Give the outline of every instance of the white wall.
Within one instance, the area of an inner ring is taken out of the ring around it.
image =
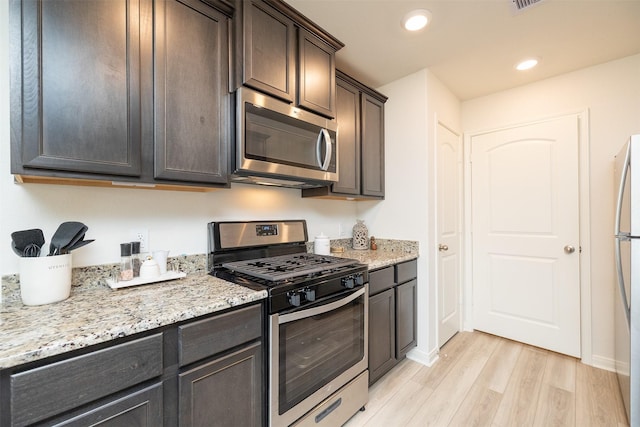
[[[150,247],[171,249],[171,254],[200,254],[207,252],[206,223],[215,220],[290,219],[307,219],[310,239],[322,232],[336,239],[340,223],[349,235],[356,218],[357,202],[301,199],[299,190],[270,188],[237,184],[230,189],[209,193],[193,193],[165,191],[61,186],[56,185],[14,184],[10,171],[8,35],[8,0],[0,0],[0,275],[18,273],[18,257],[10,250],[11,231],[37,227],[42,228],[48,240],[62,221],[79,220],[90,226],[86,237],[97,241],[74,252],[74,267],[115,262],[119,261],[119,243],[130,240],[130,229],[148,228]],[[393,228],[389,228],[386,237],[393,238]]]
[[[417,240],[420,246],[420,257],[418,261],[418,346],[409,356],[428,364],[433,360],[437,353],[436,329],[437,325],[436,313],[435,260],[438,251],[434,251],[435,228],[435,171],[435,140],[436,118],[454,129],[460,129],[460,102],[427,70],[422,70],[378,89],[390,98],[385,105],[385,175],[386,197],[383,203],[366,202],[358,205],[358,214],[369,226],[370,234],[384,236],[392,233],[395,238]]]
[[[590,141],[590,208],[591,264],[592,355],[594,366],[612,367],[613,353],[613,302],[615,286],[615,273],[613,261],[613,216],[614,196],[613,159],[630,134],[640,133],[640,55],[635,55],[532,84],[461,103],[464,133],[485,130],[589,109],[590,128],[588,137]]]

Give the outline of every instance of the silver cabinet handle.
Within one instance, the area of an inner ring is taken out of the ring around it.
[[[441,251],[448,251],[448,249],[449,249],[447,245],[440,244],[438,247],[438,250]]]
[[[571,254],[575,252],[575,247],[574,247],[570,245],[566,245],[564,248],[564,252],[568,254]]]

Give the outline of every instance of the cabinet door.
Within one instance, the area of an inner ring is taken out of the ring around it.
[[[262,345],[257,342],[248,347],[199,366],[179,375],[179,425],[193,427],[218,425],[223,426],[250,426],[257,427],[261,426],[263,401],[262,392]]]
[[[341,80],[337,80],[336,97],[337,101],[336,106],[336,117],[339,125],[338,136],[338,165],[339,181],[331,186],[333,192],[360,195],[360,159],[361,155],[360,150],[360,91],[354,86]]]
[[[34,1],[14,2],[12,8],[22,8],[21,13],[11,13],[19,20],[12,23],[12,73],[11,101],[12,117],[12,172],[32,168],[118,175],[139,176],[141,171],[141,36],[140,23],[141,5],[148,0],[131,0],[89,1],[84,0],[50,1]]]
[[[312,34],[305,30],[299,28],[299,41],[298,96],[297,105],[331,118],[335,118],[336,92],[335,63],[335,50]]]
[[[296,30],[293,21],[262,2],[253,0],[244,4],[244,38],[243,71],[242,81],[246,85],[291,102],[295,102],[295,66]]]
[[[109,396],[162,375],[163,369],[163,333],[159,333],[149,336],[115,345],[10,375],[10,389],[11,425],[27,425]]]
[[[417,319],[416,314],[417,292],[417,281],[413,280],[395,288],[396,294],[396,339],[397,359],[399,360],[405,357],[406,353],[412,348],[416,346]]]
[[[230,103],[228,91],[228,20],[226,16],[199,1],[191,0],[169,0],[155,2],[155,50],[154,54],[155,80],[154,114],[155,134],[155,178],[207,183],[226,183],[228,169],[229,117]]]
[[[144,427],[155,427],[163,424],[162,384],[156,384],[149,387],[112,400],[93,409],[84,412],[62,421],[57,421],[46,423],[54,426],[77,427],[90,426],[113,427],[137,426]]]
[[[364,93],[362,96],[362,195],[384,197],[384,104],[380,101]]]
[[[390,289],[369,298],[369,384],[373,384],[377,380],[394,366],[396,362],[395,353],[395,298],[394,289]]]

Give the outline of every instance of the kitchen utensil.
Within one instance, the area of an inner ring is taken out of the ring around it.
[[[64,254],[68,253],[71,249],[70,248],[74,246],[77,243],[84,240],[85,234],[88,229],[88,227],[87,226],[83,226],[78,232],[74,238],[66,245],[62,248],[61,248],[59,253]]]
[[[57,229],[52,238],[49,249],[49,256],[61,254],[62,253],[62,249],[69,245],[73,240],[77,239],[79,234],[84,234],[86,231],[86,226],[80,222],[70,221],[68,222],[63,222]]]
[[[12,247],[19,256],[27,256],[31,257],[35,256],[39,256],[40,248],[44,245],[45,241],[44,235],[41,229],[30,229],[13,232],[11,235],[12,239]]]
[[[40,257],[41,247],[34,243],[30,243],[24,250],[23,255],[25,257]]]
[[[89,239],[87,240],[81,240],[77,242],[70,247],[65,248],[67,253],[84,246],[96,240],[94,239]]]
[[[14,241],[12,241],[11,244],[12,249],[17,255],[21,257],[23,256],[23,252],[17,249]]]

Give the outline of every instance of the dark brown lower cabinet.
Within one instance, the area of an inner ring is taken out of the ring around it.
[[[396,352],[398,360],[404,358],[409,350],[416,346],[417,319],[416,315],[417,293],[417,281],[415,279],[395,287],[396,319]]]
[[[93,409],[85,410],[77,415],[54,421],[45,425],[72,427],[98,426],[103,427],[137,426],[144,427],[154,427],[162,425],[162,384],[158,383],[130,393],[122,397],[114,398],[107,402],[100,405]]]
[[[180,403],[179,426],[185,426],[202,427],[215,425],[257,427],[261,426],[262,358],[262,349],[259,342],[225,356],[216,359],[183,373],[179,377],[179,397]]]
[[[417,322],[417,260],[412,260],[370,272],[369,281],[369,385],[373,384],[405,357],[409,350],[416,346]]]
[[[0,373],[0,427],[33,425],[44,426],[174,426],[262,426],[264,399],[263,312],[262,304],[250,304],[182,323],[167,326],[154,330],[35,362],[4,369]]]
[[[369,383],[373,383],[388,371],[396,364],[395,349],[395,295],[393,289],[389,289],[383,292],[369,298]]]

